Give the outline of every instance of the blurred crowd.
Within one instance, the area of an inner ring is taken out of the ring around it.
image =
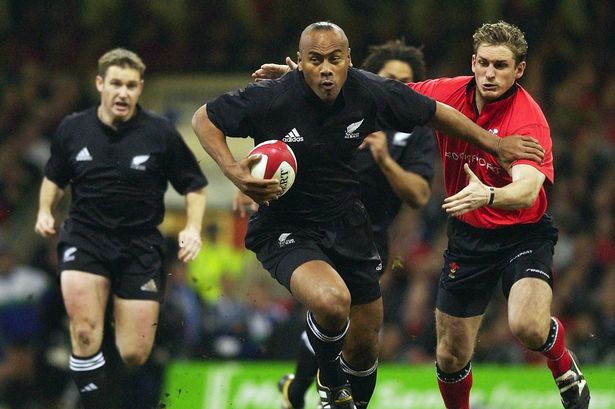
[[[408,44],[423,44],[431,76],[468,74],[471,32],[483,21],[504,18],[525,30],[530,45],[528,69],[521,83],[539,100],[551,125],[557,179],[550,191],[550,209],[560,233],[555,255],[554,311],[566,324],[568,344],[585,364],[615,364],[615,74],[615,24],[606,20],[615,15],[614,5],[608,1],[561,2],[556,7],[550,1],[474,1],[471,7],[450,1],[450,7],[435,7],[429,1],[401,2],[343,1],[339,2],[229,1],[54,1],[1,1],[0,84],[0,408],[72,407],[78,396],[68,380],[67,363],[70,352],[67,325],[56,276],[55,243],[35,240],[33,233],[38,188],[54,130],[65,114],[91,106],[95,63],[101,53],[118,45],[136,50],[155,73],[248,72],[266,61],[278,61],[295,50],[298,29],[325,16],[346,29],[357,61],[368,46],[404,35]],[[204,228],[204,246],[198,259],[186,266],[173,260],[173,239],[169,239],[167,297],[162,309],[155,350],[149,363],[137,373],[123,372],[117,383],[125,388],[126,408],[152,408],[157,402],[165,363],[172,359],[293,359],[298,345],[294,345],[304,325],[305,313],[262,269],[251,253],[221,238],[219,227],[214,221]],[[392,253],[397,255],[382,280],[385,308],[381,361],[432,363],[434,358],[434,296],[445,242],[441,176],[435,175],[432,199],[423,211],[408,213],[398,222],[413,229],[392,229]],[[497,293],[484,321],[475,361],[507,363],[540,362],[540,357],[524,351],[508,332],[503,296]],[[132,396],[136,390],[150,391],[150,402]],[[106,347],[113,356],[113,339],[109,338]]]

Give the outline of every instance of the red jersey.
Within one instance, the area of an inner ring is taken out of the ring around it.
[[[414,90],[455,108],[483,128],[496,135],[505,136],[515,134],[531,136],[538,140],[545,151],[544,162],[540,164],[529,160],[518,160],[513,164],[528,164],[542,172],[551,184],[554,179],[552,144],[549,126],[543,113],[538,104],[520,85],[516,84],[499,100],[485,104],[482,112],[478,113],[474,103],[476,88],[474,78],[469,76],[450,78],[443,78],[408,84]],[[471,169],[484,184],[496,187],[502,187],[512,182],[512,178],[497,162],[494,156],[467,142],[446,135],[436,130],[437,139],[442,160],[445,186],[447,197],[457,193],[467,185],[467,178],[463,168],[464,163],[468,163]],[[462,221],[478,228],[491,229],[517,224],[536,223],[547,209],[547,200],[545,190],[543,185],[534,204],[529,208],[514,210],[505,210],[485,206],[457,217]]]

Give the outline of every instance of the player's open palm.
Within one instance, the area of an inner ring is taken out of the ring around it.
[[[464,169],[468,177],[468,185],[463,189],[454,195],[445,198],[442,207],[449,215],[458,216],[484,206],[488,203],[490,194],[488,187],[480,181],[480,179],[472,172],[467,163],[464,165]]]

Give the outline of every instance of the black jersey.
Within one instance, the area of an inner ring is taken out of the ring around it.
[[[378,165],[374,160],[369,148],[357,152],[356,165],[359,177],[360,197],[365,205],[370,216],[375,234],[379,240],[384,240],[382,236],[386,236],[388,228],[397,214],[401,206],[401,200],[395,193]],[[417,174],[425,179],[430,185],[433,178],[434,168],[433,164],[436,150],[435,136],[432,129],[424,127],[416,127],[411,133],[392,131],[386,131],[388,149],[391,157],[396,162],[405,170]]]
[[[347,80],[334,104],[328,105],[321,101],[306,84],[301,71],[295,70],[279,79],[252,83],[243,89],[225,94],[206,104],[209,118],[227,137],[253,137],[256,144],[272,139],[283,140],[292,148],[297,159],[298,172],[293,187],[281,198],[271,202],[269,206],[260,206],[258,213],[264,216],[274,216],[276,220],[287,222],[320,222],[332,220],[347,211],[354,197],[358,197],[358,183],[354,161],[358,147],[366,135],[377,130],[390,129],[411,132],[415,125],[427,123],[435,113],[435,101],[411,90],[404,83],[386,79],[362,70],[350,68]]]
[[[51,146],[51,156],[45,168],[45,176],[62,188],[69,184],[72,188],[72,199],[69,217],[77,222],[106,230],[115,229],[153,229],[161,223],[164,215],[164,195],[169,182],[182,195],[206,186],[207,182],[194,156],[172,124],[161,116],[138,107],[136,115],[127,122],[119,124],[117,131],[101,122],[94,107],[68,116],[59,126]]]

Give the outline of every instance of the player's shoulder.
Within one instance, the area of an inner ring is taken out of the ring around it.
[[[87,126],[90,126],[95,123],[96,119],[96,107],[91,107],[84,110],[76,112],[71,113],[65,116],[60,123],[57,128],[58,132],[57,133],[61,135],[67,132],[72,130],[79,131],[79,130],[84,131]]]
[[[140,111],[138,115],[142,118],[139,119],[144,122],[157,128],[160,128],[164,130],[173,131],[176,129],[172,121],[167,117],[159,113],[149,109],[139,108]]]

